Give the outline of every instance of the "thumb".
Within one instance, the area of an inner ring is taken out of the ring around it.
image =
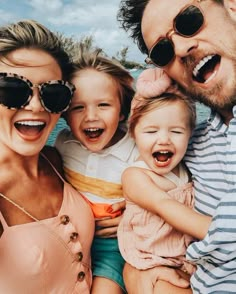
[[[119,202],[112,205],[112,209],[114,213],[115,212],[121,210],[125,210],[125,206],[126,204],[125,200],[120,202]]]

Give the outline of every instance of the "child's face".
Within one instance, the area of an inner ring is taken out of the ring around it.
[[[172,102],[152,110],[140,118],[135,128],[134,133],[135,138],[141,157],[152,170],[161,175],[166,174],[171,171],[177,173],[177,166],[184,156],[188,145],[188,141],[191,134],[189,119],[189,112],[183,102],[178,101],[176,102]]]
[[[85,69],[80,72],[79,76],[73,78],[72,83],[77,87],[68,113],[67,121],[75,137],[87,148],[93,152],[97,152],[116,143],[117,131],[120,120],[124,118],[120,115],[121,107],[117,84],[109,75],[92,69]]]

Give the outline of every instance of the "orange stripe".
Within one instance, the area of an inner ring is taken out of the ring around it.
[[[112,211],[112,205],[104,203],[93,203],[88,200],[85,196],[83,196],[84,198],[90,206],[93,212],[95,218],[98,219],[105,217],[109,217],[113,218],[118,216],[121,215],[122,211],[121,210],[113,212],[110,212],[111,209]]]
[[[111,199],[122,198],[123,196],[122,188],[121,184],[117,184],[109,182],[107,182],[103,180],[85,176],[71,170],[65,167],[64,166],[65,175],[67,180],[77,189],[82,192],[88,192],[92,194],[97,195],[103,198],[107,199]]]

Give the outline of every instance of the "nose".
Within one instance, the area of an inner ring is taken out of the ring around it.
[[[169,145],[170,143],[170,139],[168,131],[159,131],[157,134],[157,139],[156,141],[158,145]]]
[[[178,57],[182,58],[187,56],[192,53],[192,51],[196,49],[198,46],[198,41],[193,37],[187,38],[179,35],[175,33],[173,34],[172,32],[171,37],[171,39],[174,45],[174,48],[176,57]]]
[[[85,116],[85,120],[88,121],[92,121],[97,120],[97,109],[93,107],[87,107]]]
[[[45,110],[42,105],[40,101],[39,90],[36,88],[34,88],[32,94],[32,96],[29,102],[24,108],[27,110],[29,110],[33,112],[40,112],[45,111]]]

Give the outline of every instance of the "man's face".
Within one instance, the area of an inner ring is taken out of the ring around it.
[[[164,1],[160,0],[150,0],[144,12],[142,23],[142,31],[145,43],[150,50],[160,37],[165,37],[168,32],[173,29],[173,21],[179,13],[190,5],[194,5],[198,7],[202,13],[204,18],[204,22],[199,31],[194,35],[190,37],[184,37],[171,31],[170,38],[173,43],[175,56],[169,64],[164,67],[165,71],[199,101],[219,111],[231,109],[236,102],[236,36],[235,32],[236,28],[236,24],[229,15],[225,7],[210,0],[199,1],[173,0]]]

